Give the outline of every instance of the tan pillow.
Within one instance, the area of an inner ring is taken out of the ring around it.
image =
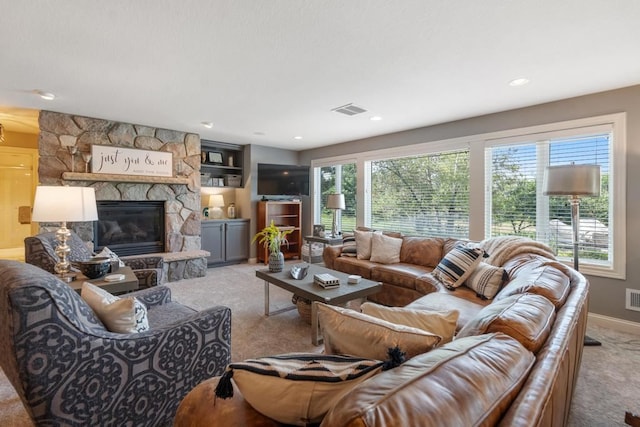
[[[363,313],[392,323],[417,328],[434,334],[442,337],[441,345],[451,341],[455,332],[459,315],[459,311],[455,310],[443,311],[433,311],[412,309],[401,307],[389,307],[369,302],[361,304],[361,309]]]
[[[466,280],[464,284],[475,291],[479,296],[485,299],[493,299],[508,278],[504,268],[494,266],[480,261],[476,268]]]
[[[388,236],[382,234],[374,233],[371,240],[371,252],[370,261],[385,264],[400,263],[400,253],[403,240],[402,239]]]
[[[230,364],[226,371],[232,373],[233,380],[247,402],[257,411],[283,424],[303,426],[320,423],[327,412],[358,384],[380,372],[385,365],[382,361],[351,357],[310,353],[293,353],[254,359],[249,359],[243,362]],[[216,396],[223,398],[233,397],[233,391],[230,395],[225,390],[231,389],[230,384],[224,384],[229,381],[230,375],[224,374],[216,389]]]
[[[405,353],[407,359],[430,350],[439,345],[441,337],[432,333],[419,329],[407,326],[394,324],[353,310],[318,303],[318,314],[324,340],[324,349],[326,354],[342,354],[381,360],[389,359],[388,350],[397,346]]]
[[[546,341],[556,316],[554,305],[544,297],[539,295],[526,293],[508,297],[499,301],[495,301],[485,307],[461,329],[456,338],[460,338],[498,332],[504,333],[519,341],[526,348],[535,354]]]
[[[133,297],[127,298],[120,298],[88,282],[84,282],[81,291],[81,296],[91,308],[109,331],[119,333],[131,333],[142,332],[148,330],[149,326],[146,307],[140,301]]]
[[[372,246],[372,239],[373,231],[365,231],[355,230],[354,232],[356,244],[356,251],[357,259],[367,260],[370,259]]]

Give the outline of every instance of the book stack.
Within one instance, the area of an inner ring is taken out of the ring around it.
[[[340,282],[338,278],[327,273],[320,274],[314,274],[314,283],[315,283],[326,289],[334,288],[339,286]]]

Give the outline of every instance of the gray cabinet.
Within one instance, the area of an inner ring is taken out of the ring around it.
[[[209,251],[211,254],[207,259],[208,266],[236,263],[249,259],[249,219],[231,219],[229,220],[208,220],[202,221],[202,233],[201,237],[202,245],[202,249]]]

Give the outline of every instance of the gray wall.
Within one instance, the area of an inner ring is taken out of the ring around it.
[[[250,227],[252,238],[257,231],[256,229],[257,219],[257,202],[262,199],[257,193],[257,164],[262,163],[283,164],[296,165],[300,164],[298,160],[299,156],[298,152],[257,145],[250,145],[245,151],[245,170],[246,180],[244,189],[242,191],[241,196],[237,194],[237,201],[239,196],[242,212],[251,212],[250,216],[242,214],[244,218],[251,218]],[[303,218],[307,218],[310,205],[308,197],[302,197],[303,211]],[[254,243],[250,250],[250,258],[255,259],[257,247]],[[307,230],[305,229],[303,223],[303,230]]]
[[[640,323],[640,312],[625,310],[625,288],[640,289],[640,213],[640,159],[640,85],[626,88],[578,97],[540,105],[488,115],[432,126],[334,145],[300,152],[298,163],[303,164],[310,164],[310,160],[348,154],[359,153],[373,150],[454,138],[516,128],[621,112],[627,112],[627,201],[626,224],[627,246],[626,258],[627,262],[626,280],[620,280],[589,276],[591,287],[589,312]]]

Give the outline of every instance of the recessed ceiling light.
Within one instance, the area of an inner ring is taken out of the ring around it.
[[[521,78],[517,78],[509,82],[509,85],[512,86],[522,86],[527,84],[531,81],[529,79],[522,77]]]
[[[55,95],[53,93],[41,91],[42,90],[35,90],[34,93],[40,96],[42,99],[47,100],[51,100],[55,99]]]
[[[370,120],[373,121],[378,121],[382,120],[382,117],[380,116],[374,116],[370,117]]]
[[[208,122],[204,121],[206,122],[201,122],[201,123],[204,127],[209,129],[213,127],[213,123],[212,122]]]
[[[303,137],[301,136],[295,136],[294,139],[299,140],[303,139]]]

